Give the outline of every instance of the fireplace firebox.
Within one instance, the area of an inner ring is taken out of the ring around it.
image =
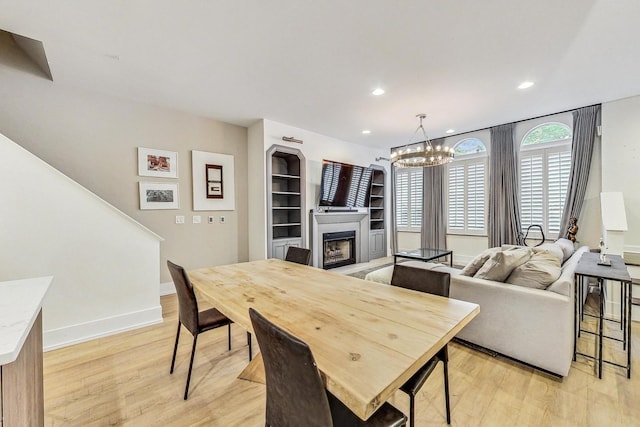
[[[323,269],[329,269],[356,263],[356,235],[355,231],[346,231],[344,232],[323,233]]]

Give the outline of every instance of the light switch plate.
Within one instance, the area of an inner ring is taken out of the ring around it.
[[[194,215],[192,218],[192,223],[195,224],[200,224],[201,222],[201,216],[199,215]]]
[[[208,216],[208,223],[210,224],[214,224],[215,218],[213,215],[209,215],[211,216]]]
[[[225,223],[225,216],[220,216],[220,223],[223,224]]]
[[[185,222],[185,216],[183,215],[177,215],[175,218],[176,224],[184,224]]]

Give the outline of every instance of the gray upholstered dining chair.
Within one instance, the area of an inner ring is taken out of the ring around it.
[[[231,323],[234,323],[215,308],[211,308],[200,312],[198,309],[198,302],[192,285],[184,268],[167,260],[168,268],[172,277],[178,298],[179,312],[178,326],[170,370],[171,375],[174,370],[176,357],[181,328],[183,325],[193,336],[193,342],[184,395],[184,400],[187,400],[198,335],[201,333],[227,325],[228,329],[228,350],[231,350]],[[251,335],[247,333],[249,349],[249,357],[251,361]]]
[[[450,278],[450,274],[421,268],[406,266],[399,264],[394,266],[391,282],[391,285],[428,293],[446,297],[449,297]],[[415,397],[434,369],[439,361],[443,361],[446,415],[447,424],[451,424],[448,374],[448,351],[446,343],[443,348],[422,367],[406,382],[399,388],[410,396],[410,427],[415,426]]]
[[[306,343],[271,322],[251,307],[249,312],[255,335],[261,350],[264,365],[266,382],[266,427],[304,426],[308,427],[321,426],[357,426],[398,427],[406,425],[407,417],[389,403],[385,403],[366,421],[361,420],[339,400],[326,390],[310,348]]]
[[[284,260],[296,263],[306,265],[311,265],[311,250],[309,249],[291,246],[287,249],[287,252]]]

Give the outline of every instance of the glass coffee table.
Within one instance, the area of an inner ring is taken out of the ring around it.
[[[450,266],[453,267],[453,252],[449,250],[436,249],[432,248],[419,248],[414,250],[401,251],[394,254],[394,264],[398,263],[397,262],[397,258],[406,258],[411,259],[420,260],[425,262],[437,259],[442,257],[449,256]]]

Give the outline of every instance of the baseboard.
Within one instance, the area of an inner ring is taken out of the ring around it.
[[[56,349],[127,331],[163,322],[162,313],[162,307],[158,305],[149,309],[132,312],[57,329],[43,331],[43,350],[47,351]]]
[[[173,282],[167,282],[163,283],[160,283],[159,288],[159,295],[162,296],[166,295],[175,294],[176,293],[175,288]]]

